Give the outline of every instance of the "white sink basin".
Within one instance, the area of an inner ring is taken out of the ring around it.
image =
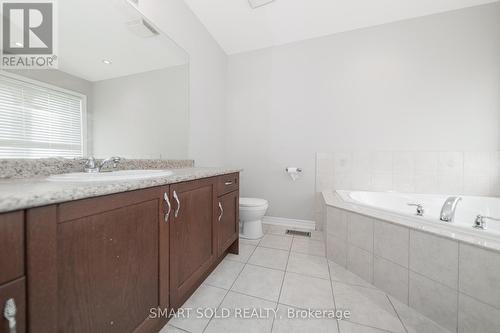
[[[65,174],[53,175],[47,178],[48,181],[69,182],[93,182],[112,181],[116,181],[137,180],[154,178],[170,176],[174,173],[169,170],[122,170],[120,171],[107,172],[93,173],[69,173]]]

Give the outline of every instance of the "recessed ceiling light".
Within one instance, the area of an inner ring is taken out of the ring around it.
[[[248,0],[249,2],[250,7],[253,9],[255,9],[259,7],[265,6],[265,5],[269,4],[275,0]]]
[[[107,65],[111,65],[112,63],[112,61],[107,59],[102,60],[103,63]]]

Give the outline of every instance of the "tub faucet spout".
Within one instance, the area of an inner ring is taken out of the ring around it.
[[[449,197],[445,202],[442,208],[440,216],[440,220],[446,222],[450,223],[454,222],[454,219],[456,210],[458,203],[463,199],[460,197]]]

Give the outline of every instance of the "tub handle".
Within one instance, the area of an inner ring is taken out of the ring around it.
[[[423,216],[425,212],[425,211],[422,204],[418,203],[409,203],[406,205],[416,207],[416,215],[419,216]]]
[[[477,215],[476,219],[473,226],[475,229],[486,230],[487,228],[487,220],[498,221],[500,221],[500,219],[498,218],[490,217],[481,215]]]

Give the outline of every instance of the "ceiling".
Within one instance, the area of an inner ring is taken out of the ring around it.
[[[127,27],[127,23],[139,20],[143,18],[139,12],[125,0],[66,0],[58,2],[58,46],[57,51],[60,70],[89,81],[99,81],[188,63],[188,55],[169,38],[163,34],[151,37],[143,37],[134,33]],[[104,59],[113,61],[111,65],[103,63]]]
[[[184,0],[187,4],[225,51],[226,53],[231,54],[283,44],[376,25],[443,12],[473,6],[495,2],[499,0],[276,0],[268,5],[252,10],[247,0]]]

